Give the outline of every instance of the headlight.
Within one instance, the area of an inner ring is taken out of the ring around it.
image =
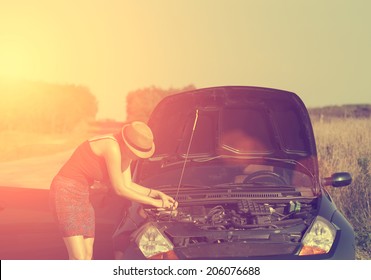
[[[176,255],[172,253],[173,245],[159,230],[157,227],[152,224],[146,224],[140,231],[135,241],[137,245],[143,254],[147,258],[157,258],[156,256],[162,256],[165,254]],[[160,259],[164,257],[159,257]]]
[[[305,234],[302,240],[302,247],[299,253],[300,256],[307,255],[325,254],[329,252],[332,246],[335,239],[336,233],[336,229],[329,221],[319,216],[315,218],[315,219],[309,229]]]

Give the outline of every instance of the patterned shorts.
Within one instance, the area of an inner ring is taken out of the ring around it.
[[[95,213],[89,199],[89,187],[75,180],[58,175],[53,180],[50,189],[50,206],[58,225],[60,231],[63,237],[67,237],[81,235],[87,238],[93,238],[95,235]]]

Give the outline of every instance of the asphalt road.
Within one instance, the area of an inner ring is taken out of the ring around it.
[[[62,165],[70,156],[74,150],[70,150],[68,151],[46,156],[29,158],[25,159],[6,162],[0,162],[0,186],[45,189],[49,188],[51,181]]]
[[[9,188],[3,188],[0,197],[0,259],[24,259],[28,260],[35,259],[41,260],[50,259],[64,259],[68,258],[67,252],[58,231],[54,220],[49,210],[48,199],[48,192],[43,190],[48,190],[53,178],[60,168],[74,151],[70,150],[52,155],[25,159],[0,163],[0,186]],[[122,214],[122,202],[117,200],[117,196],[108,196],[96,192],[92,203],[97,206],[96,211],[97,234],[94,247],[96,259],[113,259],[112,235]],[[40,189],[35,191],[30,189]]]

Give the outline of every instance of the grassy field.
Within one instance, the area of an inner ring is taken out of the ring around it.
[[[336,119],[325,121],[314,121],[313,126],[317,144],[320,167],[322,177],[327,177],[335,172],[346,171],[351,173],[353,177],[353,181],[351,185],[347,187],[337,189],[330,187],[328,189],[338,208],[347,218],[356,230],[357,255],[357,259],[371,259],[371,208],[370,204],[371,200],[371,177],[370,173],[371,163],[371,119],[362,119],[350,118],[348,119]],[[48,135],[6,131],[0,132],[0,161],[6,161],[51,154],[71,149],[92,134],[79,131],[81,132],[64,135]]]
[[[313,126],[317,144],[320,168],[322,177],[327,177],[335,172],[344,171],[351,172],[353,179],[352,185],[346,187],[337,189],[330,187],[328,189],[339,210],[344,214],[353,226],[356,232],[357,255],[357,259],[371,259],[371,176],[370,172],[371,164],[371,119],[354,119],[335,119],[325,122],[317,121],[313,122]]]

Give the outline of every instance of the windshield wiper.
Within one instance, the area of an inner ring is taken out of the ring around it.
[[[290,185],[277,184],[264,182],[255,182],[237,183],[232,182],[230,183],[223,183],[212,186],[215,187],[222,187],[220,188],[227,187],[252,187],[259,186],[270,187],[281,188],[294,187]]]

